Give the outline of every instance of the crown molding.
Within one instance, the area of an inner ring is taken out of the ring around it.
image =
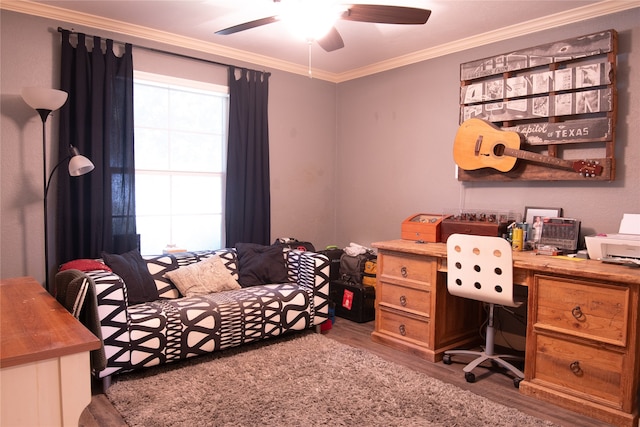
[[[223,46],[158,30],[48,5],[29,1],[9,0],[1,0],[0,5],[1,9],[37,16],[115,33],[231,59],[327,81],[335,83],[339,83],[416,63],[472,48],[569,24],[640,7],[640,0],[608,0],[522,23],[506,27],[394,58],[342,73],[333,73],[315,69],[310,73],[308,67],[262,55]]]
[[[338,83],[413,64],[438,57],[497,42],[594,18],[640,7],[640,1],[636,0],[628,1],[606,0],[598,3],[528,21],[459,40],[394,58],[387,61],[383,61],[336,75],[336,82]]]
[[[19,0],[1,0],[0,8],[12,11],[64,22],[71,24],[89,27],[93,29],[106,31],[168,45],[254,64],[267,68],[271,68],[302,75],[309,76],[308,67],[297,64],[250,52],[231,48],[212,43],[159,30],[93,15],[61,8],[45,4]],[[312,74],[314,78],[332,80],[333,74],[314,69]]]

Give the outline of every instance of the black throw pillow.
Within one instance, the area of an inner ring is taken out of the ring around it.
[[[250,243],[237,243],[236,248],[238,259],[238,265],[239,283],[243,288],[258,285],[267,284],[284,283],[288,282],[288,277],[283,248],[279,246],[267,246]]]
[[[133,250],[121,255],[114,254],[102,253],[102,258],[112,271],[123,279],[127,288],[128,303],[131,305],[152,301],[159,299],[158,291],[155,282],[148,269],[146,263],[141,256],[138,250]]]

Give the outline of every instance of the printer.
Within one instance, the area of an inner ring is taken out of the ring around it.
[[[589,258],[603,261],[629,265],[640,266],[640,214],[624,214],[620,226],[618,233],[599,234],[591,236],[585,236],[585,241],[587,248]]]

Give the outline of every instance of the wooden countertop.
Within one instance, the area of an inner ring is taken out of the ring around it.
[[[514,267],[541,273],[558,274],[569,276],[640,285],[640,269],[631,267],[603,263],[597,260],[571,259],[564,257],[557,257],[538,255],[531,251],[513,252]],[[442,258],[446,258],[446,243],[419,243],[409,240],[397,239],[372,243],[372,247],[382,250],[395,251]]]
[[[100,348],[100,341],[61,305],[34,279],[30,277],[0,279],[0,368],[15,366]]]

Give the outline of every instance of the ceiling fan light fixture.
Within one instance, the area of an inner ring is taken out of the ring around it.
[[[290,0],[286,1],[282,1],[282,12],[279,19],[285,24],[290,32],[295,36],[304,40],[308,41],[321,39],[324,36],[332,29],[335,23],[346,10],[346,7],[330,2],[319,0]]]
[[[374,4],[341,4],[336,0],[273,0],[278,6],[278,14],[242,23],[217,31],[216,35],[229,35],[281,21],[293,35],[307,42],[310,46],[314,41],[328,53],[344,47],[344,42],[335,25],[336,21],[340,20],[379,24],[418,25],[426,23],[431,13],[431,10],[410,7]]]

